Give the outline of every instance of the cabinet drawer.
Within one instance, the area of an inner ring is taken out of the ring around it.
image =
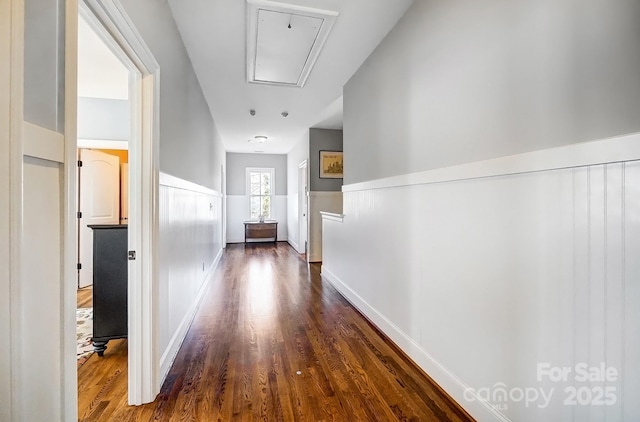
[[[253,231],[254,230],[275,230],[275,224],[271,223],[253,223],[247,225],[247,230]]]
[[[248,228],[246,234],[248,238],[269,238],[274,237],[276,236],[276,232],[275,228]]]

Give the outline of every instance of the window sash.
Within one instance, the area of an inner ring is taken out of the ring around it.
[[[246,168],[247,195],[249,196],[249,214],[251,219],[258,219],[261,215],[265,218],[271,218],[272,212],[272,200],[274,184],[274,169],[270,168]]]

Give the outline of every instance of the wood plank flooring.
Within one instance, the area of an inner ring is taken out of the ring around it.
[[[319,264],[308,266],[293,249],[284,243],[273,244],[229,245],[173,366],[155,402],[144,406],[130,407],[126,405],[126,341],[111,342],[103,359],[94,355],[79,370],[79,414],[82,421],[441,421],[468,421],[473,420],[423,373],[389,342],[328,284],[321,280]]]

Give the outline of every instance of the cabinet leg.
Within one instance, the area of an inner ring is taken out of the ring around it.
[[[105,351],[107,347],[108,340],[106,341],[94,341],[93,343],[94,347],[94,351],[99,355],[97,356],[103,357]]]

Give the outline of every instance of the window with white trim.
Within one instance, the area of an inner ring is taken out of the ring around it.
[[[274,184],[274,168],[246,168],[247,193],[249,197],[250,210],[250,219],[258,220],[261,216],[265,219],[272,218],[272,211],[271,207]]]

